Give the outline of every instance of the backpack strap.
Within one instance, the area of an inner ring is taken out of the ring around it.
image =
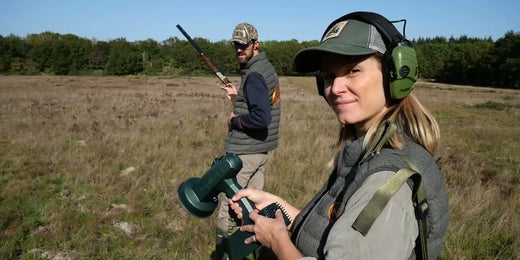
[[[419,236],[416,242],[416,253],[419,258],[417,259],[428,259],[427,254],[427,246],[426,239],[427,235],[426,222],[426,217],[428,209],[428,204],[426,200],[422,182],[422,177],[417,168],[416,165],[406,158],[402,158],[409,164],[410,168],[403,168],[396,172],[396,174],[384,184],[382,185],[358,216],[352,226],[355,229],[365,236],[390,199],[400,188],[407,180],[411,178],[413,182],[412,199],[419,230]]]
[[[397,130],[397,126],[389,121],[383,121],[382,126],[377,129],[372,138],[372,140],[367,146],[366,151],[362,159],[365,160],[370,157],[379,154],[382,148],[395,133]]]

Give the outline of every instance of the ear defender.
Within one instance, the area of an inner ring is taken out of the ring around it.
[[[395,70],[389,71],[389,94],[392,99],[402,99],[411,93],[414,88],[414,85],[418,78],[418,68],[416,54],[415,50],[413,48],[406,46],[396,46],[392,51],[392,60]]]
[[[373,25],[381,35],[387,49],[383,61],[383,67],[387,68],[384,73],[385,81],[387,82],[385,91],[391,99],[402,99],[409,95],[414,90],[414,85],[418,78],[418,64],[415,50],[410,43],[395,27],[392,23],[384,17],[378,14],[370,12],[354,12],[341,17],[330,24],[325,33],[335,24],[341,21],[350,19],[359,21]],[[318,71],[316,74],[316,81],[319,95],[324,96],[324,83]],[[400,20],[405,22],[406,26],[406,20]]]
[[[319,96],[320,95],[324,97],[325,97],[324,90],[325,85],[324,80],[321,75],[320,72],[321,71],[316,71],[315,73],[316,83]]]
[[[323,97],[326,102],[328,103],[328,101],[325,95],[324,90],[325,86],[325,82],[322,76],[321,75],[320,71],[316,71],[315,74],[316,83],[318,92],[319,95]]]

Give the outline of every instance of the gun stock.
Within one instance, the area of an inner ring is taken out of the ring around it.
[[[221,73],[217,66],[208,58],[202,50],[188,34],[178,23],[176,26],[179,30],[186,38],[190,43],[197,51],[205,62],[220,80],[221,82],[225,84],[229,84],[230,82],[229,80],[225,75]]]

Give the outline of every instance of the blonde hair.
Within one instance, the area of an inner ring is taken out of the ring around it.
[[[369,128],[365,135],[364,144],[365,147],[372,139],[376,131],[383,121],[387,120],[397,125],[398,131],[390,138],[389,142],[391,147],[397,149],[401,149],[404,144],[399,135],[400,132],[422,146],[433,155],[437,148],[440,138],[440,131],[437,122],[430,112],[419,101],[412,93],[402,100],[392,103],[385,114],[375,123]],[[358,138],[354,125],[344,125],[340,128],[339,139],[336,145],[337,151],[334,160],[334,165],[337,165],[337,161],[340,153],[346,141],[351,141]]]
[[[388,97],[389,106],[386,112],[375,121],[369,128],[365,134],[364,147],[366,147],[372,140],[381,123],[387,120],[397,125],[397,130],[394,135],[390,138],[389,143],[392,148],[397,149],[401,149],[404,144],[399,134],[404,134],[423,147],[433,155],[437,148],[440,138],[440,130],[437,122],[428,109],[421,104],[414,94],[410,94],[404,98],[399,100],[392,100]],[[359,137],[353,124],[343,125],[340,128],[338,141],[335,146],[336,152],[332,161],[330,162],[337,166],[339,155],[346,141],[353,141]],[[367,56],[362,56],[361,59],[372,56],[378,60],[382,66],[383,60],[383,55],[379,53]]]

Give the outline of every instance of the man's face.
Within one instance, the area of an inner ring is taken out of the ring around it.
[[[237,42],[233,42],[232,44],[234,49],[235,49],[238,60],[240,64],[246,64],[254,55],[254,51],[256,47],[257,43],[258,42],[254,40],[252,41],[251,41],[247,44],[241,44]]]

